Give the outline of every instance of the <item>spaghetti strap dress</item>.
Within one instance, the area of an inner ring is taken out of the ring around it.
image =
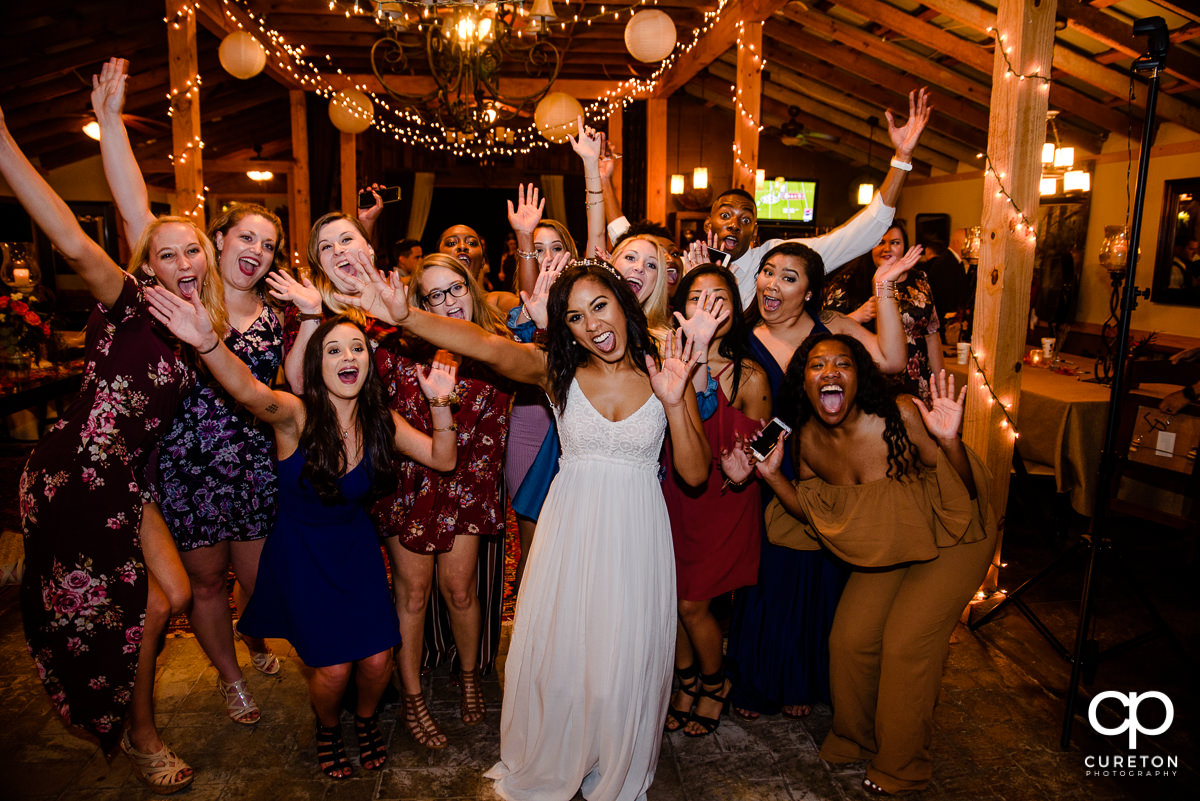
[[[830,700],[829,636],[837,606],[848,572],[843,564],[823,551],[799,551],[770,544],[763,534],[757,585],[736,594],[726,659],[734,682],[730,701],[735,707],[763,714],[778,714],[784,706],[812,705]],[[766,370],[773,398],[779,398],[787,365],[780,365],[754,333],[750,338],[750,353]],[[790,480],[795,477],[789,449],[785,451],[782,473]],[[829,332],[817,316],[813,318],[813,334]],[[764,490],[764,501],[769,501],[774,495]]]
[[[542,512],[518,597],[506,672],[501,721],[500,761],[487,773],[500,797],[514,801],[567,801],[581,789],[587,801],[634,801],[644,799],[657,765],[670,684],[676,616],[676,601],[670,525],[658,475],[659,456],[667,423],[664,410],[654,394],[630,417],[612,422],[593,408],[576,381],[572,383],[564,409],[555,409],[563,456]]]
[[[278,463],[279,509],[274,529],[267,537],[260,560],[256,589],[240,621],[239,629],[244,635],[287,639],[308,667],[321,667],[352,662],[392,648],[400,643],[399,623],[389,588],[383,554],[365,504],[372,482],[366,457],[339,481],[344,501],[326,505],[302,473],[306,457],[300,448]]]

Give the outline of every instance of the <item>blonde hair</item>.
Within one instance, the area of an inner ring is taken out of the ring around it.
[[[316,220],[311,228],[306,252],[309,269],[309,278],[321,294],[324,305],[334,313],[348,317],[361,327],[366,325],[367,315],[360,309],[343,304],[334,297],[334,293],[339,291],[321,268],[318,250],[318,234],[323,227],[338,220],[347,220],[354,226],[369,244],[370,236],[360,221],[356,218],[341,212],[335,211],[327,213]]]
[[[490,333],[507,336],[508,334],[504,321],[497,310],[486,301],[485,293],[465,265],[456,258],[440,253],[433,253],[423,258],[412,274],[409,281],[409,298],[415,307],[426,311],[430,310],[420,283],[426,269],[430,267],[440,267],[450,270],[460,277],[467,286],[472,308],[472,321]]]
[[[654,288],[641,305],[646,315],[648,327],[656,340],[660,340],[663,333],[671,328],[671,318],[669,308],[669,291],[666,274],[671,259],[668,251],[664,246],[665,239],[649,234],[640,234],[624,238],[614,249],[612,255],[614,263],[620,254],[635,241],[644,241],[654,246],[658,263],[657,277]]]
[[[177,224],[190,228],[195,234],[205,256],[206,270],[200,285],[200,299],[208,314],[214,331],[224,338],[229,328],[228,316],[225,308],[223,283],[217,263],[215,248],[210,240],[193,220],[178,216],[161,216],[152,221],[143,231],[133,248],[128,265],[129,272],[141,280],[152,280],[157,282],[157,278],[146,269],[150,259],[152,238],[164,225]]]

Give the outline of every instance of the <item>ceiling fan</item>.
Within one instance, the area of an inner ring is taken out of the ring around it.
[[[778,136],[781,143],[790,146],[806,146],[811,140],[837,142],[839,137],[833,135],[807,130],[797,118],[802,111],[798,106],[792,105],[787,108],[788,120],[777,126],[770,126],[764,130],[763,134]]]

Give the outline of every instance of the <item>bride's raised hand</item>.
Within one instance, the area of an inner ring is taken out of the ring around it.
[[[930,379],[931,405],[927,406],[918,398],[913,397],[913,402],[918,408],[929,433],[935,440],[942,441],[957,439],[959,435],[959,428],[963,417],[967,387],[963,387],[955,398],[954,375],[947,377],[947,373],[944,369]]]
[[[159,286],[149,286],[144,289],[151,314],[165,326],[172,334],[185,343],[201,350],[210,350],[216,346],[212,343],[220,344],[220,338],[214,332],[209,315],[200,300],[198,291],[189,299],[185,299]]]
[[[699,359],[699,353],[692,346],[690,342],[684,344],[682,332],[669,330],[663,344],[661,369],[656,366],[652,357],[647,353],[646,358],[647,369],[650,377],[652,389],[664,406],[676,406],[682,402],[686,391],[690,388],[690,376]]]

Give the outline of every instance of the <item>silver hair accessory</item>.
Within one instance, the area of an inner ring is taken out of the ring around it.
[[[604,268],[618,278],[624,281],[624,277],[609,263],[602,259],[591,257],[586,258],[577,259],[572,262],[572,266],[579,266],[586,267],[591,266]]]

